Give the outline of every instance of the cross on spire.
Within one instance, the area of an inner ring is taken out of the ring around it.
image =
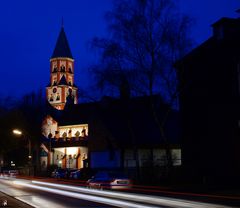
[[[64,20],[62,15],[61,27],[63,28],[64,26]]]

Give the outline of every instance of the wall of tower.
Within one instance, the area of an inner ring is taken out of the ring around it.
[[[74,104],[77,104],[77,89],[74,85],[74,60],[69,58],[54,58],[50,60],[50,84],[46,89],[46,95],[48,100],[51,105],[57,109],[61,110],[65,108],[64,107],[67,101],[67,96],[68,98],[69,94],[73,96],[74,98]]]

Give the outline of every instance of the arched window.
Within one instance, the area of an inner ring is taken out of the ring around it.
[[[58,92],[57,95],[56,99],[57,101],[60,100],[60,94]]]
[[[52,93],[49,99],[49,101],[53,101],[53,95]]]
[[[58,70],[59,69],[55,66],[53,70],[53,71],[55,74]]]
[[[61,72],[65,72],[65,66],[63,65],[61,65],[60,70]]]

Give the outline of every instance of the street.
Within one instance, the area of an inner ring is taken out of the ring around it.
[[[107,207],[150,208],[158,207],[159,208],[173,207],[204,208],[226,208],[231,206],[221,205],[197,202],[195,201],[185,200],[167,197],[155,196],[148,195],[119,192],[96,190],[89,189],[82,187],[78,186],[58,184],[54,183],[50,183],[43,180],[29,180],[9,178],[0,178],[0,190],[8,195],[13,197],[34,207],[44,208],[55,207],[61,208],[62,207],[66,208],[77,207],[98,207],[103,208]]]
[[[0,183],[0,191],[5,193],[10,196],[22,201],[34,207],[41,208],[57,207],[58,208],[69,208],[80,207],[78,208],[85,207],[98,207],[103,208],[112,207],[114,206],[110,206],[83,200],[75,199],[77,198],[68,197],[56,194],[43,191],[36,189],[24,187],[20,187],[19,185],[13,184],[14,180],[4,180],[2,179]]]

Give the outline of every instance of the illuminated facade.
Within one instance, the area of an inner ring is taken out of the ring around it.
[[[88,124],[69,125],[63,126],[59,126],[57,121],[54,120],[51,116],[47,116],[43,122],[42,127],[42,134],[50,140],[44,144],[49,147],[45,149],[43,145],[42,151],[44,151],[48,154],[42,155],[41,159],[41,163],[45,168],[49,165],[55,165],[61,168],[76,168],[80,169],[86,166],[86,161],[88,157],[88,150],[87,146],[88,134]]]
[[[67,40],[65,32],[63,27],[62,27],[55,47],[54,51],[50,60],[50,84],[46,88],[46,96],[49,103],[55,108],[59,110],[63,110],[65,105],[67,101],[77,104],[77,88],[74,84],[74,60]]]
[[[62,27],[56,43],[56,45],[50,60],[50,83],[46,88],[46,97],[51,107],[50,111],[43,121],[42,126],[42,133],[45,139],[41,146],[41,166],[42,170],[46,170],[48,166],[53,165],[63,168],[76,168],[80,169],[87,166],[86,162],[88,157],[88,150],[87,146],[88,134],[88,124],[84,122],[71,123],[67,125],[60,124],[58,119],[53,118],[55,114],[61,114],[64,110],[66,103],[76,104],[78,103],[77,92],[77,88],[74,82],[74,61],[67,39],[63,26]]]

